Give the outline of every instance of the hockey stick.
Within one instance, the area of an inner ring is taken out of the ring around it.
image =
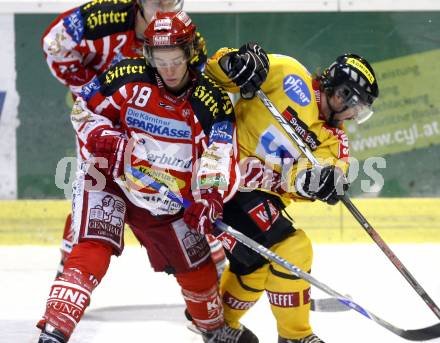
[[[370,224],[355,206],[349,198],[348,194],[344,194],[341,199],[342,202],[354,217],[399,271],[418,294],[424,301],[436,316],[436,317],[440,319],[440,310],[439,308],[432,299],[393,252],[375,229]],[[262,90],[258,90],[256,94],[289,136],[289,137],[293,139],[301,151],[315,167],[320,165],[318,161],[300,137],[292,127],[276,108],[271,101]]]
[[[191,203],[185,199],[180,198],[175,194],[169,190],[166,186],[156,182],[153,178],[148,175],[143,173],[137,169],[131,167],[131,169],[126,171],[126,173],[130,174],[136,179],[142,182],[143,186],[148,186],[154,189],[167,197],[171,200],[182,205],[186,209]],[[342,304],[337,300],[333,298],[322,298],[318,299],[311,299],[311,310],[315,312],[345,312],[350,310],[350,308]],[[221,240],[223,246],[226,250],[230,250],[230,246]],[[123,181],[119,179],[115,181],[122,186]]]
[[[346,307],[353,309],[369,319],[373,321],[397,335],[408,340],[417,341],[421,341],[428,340],[440,337],[440,323],[424,328],[413,330],[406,330],[396,327],[372,313],[342,294],[337,292],[328,286],[322,283],[309,274],[287,261],[270,250],[263,246],[236,230],[221,221],[217,221],[216,226],[222,231],[230,235],[238,241],[267,259],[282,266],[291,272],[296,276],[308,282],[312,285],[320,289],[335,298]],[[165,195],[170,199],[180,204],[184,207],[189,205],[189,202],[178,197],[165,186],[155,181],[149,176],[132,167],[127,172],[140,181],[146,186],[150,186],[160,193]]]

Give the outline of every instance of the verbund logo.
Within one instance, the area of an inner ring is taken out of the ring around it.
[[[311,100],[311,94],[309,89],[304,81],[297,75],[291,74],[284,77],[283,85],[284,91],[288,97],[301,106],[306,106],[310,104]]]

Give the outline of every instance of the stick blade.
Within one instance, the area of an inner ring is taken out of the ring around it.
[[[320,299],[312,299],[311,304],[311,311],[318,312],[344,312],[349,311],[352,309],[351,308],[343,304],[335,298],[322,298]]]
[[[440,323],[424,328],[412,330],[405,330],[400,334],[398,335],[408,340],[415,341],[425,341],[433,339],[438,338],[440,337]]]

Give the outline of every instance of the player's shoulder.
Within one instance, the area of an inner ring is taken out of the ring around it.
[[[275,74],[280,74],[287,75],[291,74],[298,75],[300,78],[309,83],[311,83],[312,77],[311,73],[308,70],[301,62],[294,58],[290,56],[278,54],[270,54],[269,56],[270,66],[270,70]]]
[[[195,83],[195,88],[193,96],[203,98],[203,94],[207,94],[208,91],[213,97],[218,98],[222,98],[226,93],[222,87],[212,78],[206,74],[201,72],[197,72],[198,77]]]
[[[233,105],[227,93],[224,89],[217,84],[214,80],[207,75],[203,73],[198,73],[198,77],[195,83],[194,87],[194,91],[192,95],[193,100],[199,103],[204,107],[208,109],[214,117],[220,112],[222,112],[227,115],[232,114],[233,112]]]
[[[209,133],[214,123],[220,121],[235,121],[233,105],[227,93],[212,79],[203,73],[198,73],[198,78],[193,86],[194,90],[189,100],[196,116],[201,126],[207,135]]]
[[[67,31],[78,44],[82,39],[91,40],[95,40],[120,32],[128,31],[134,29],[135,11],[134,0],[93,0],[82,5],[72,11],[68,12],[63,19],[64,25]]]
[[[137,58],[132,58],[124,59],[108,69],[108,70],[98,77],[99,81],[101,93],[105,95],[110,95],[120,88],[130,83],[141,82],[150,83],[154,81],[152,70],[146,64],[145,58],[141,57]]]
[[[316,104],[313,86],[313,80],[312,76],[306,68],[297,60],[289,56],[274,54],[269,54],[270,68],[267,79],[263,85],[262,88],[266,93],[273,96],[282,98],[305,111],[306,108],[314,108]]]

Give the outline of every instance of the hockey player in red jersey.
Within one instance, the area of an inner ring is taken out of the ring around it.
[[[90,302],[91,295],[106,273],[112,255],[120,255],[123,250],[123,230],[125,222],[129,224],[140,243],[146,248],[151,264],[155,271],[164,271],[173,275],[180,286],[189,313],[195,326],[199,329],[205,342],[258,342],[250,331],[244,328],[232,329],[224,324],[222,304],[218,294],[217,275],[204,234],[210,233],[214,221],[222,216],[223,203],[235,193],[237,186],[237,150],[233,107],[228,95],[209,78],[193,69],[189,64],[194,54],[195,26],[187,14],[181,11],[177,13],[158,13],[145,32],[144,58],[124,59],[84,87],[72,110],[71,119],[79,140],[83,143],[85,157],[94,164],[85,163],[75,182],[73,201],[73,225],[76,243],[65,263],[64,272],[53,282],[44,315],[37,325],[42,331],[39,343],[63,343],[68,340]],[[131,176],[130,168],[135,168],[164,184],[182,197],[193,201],[191,206],[184,211],[180,205],[151,188],[140,185]]]
[[[143,33],[156,11],[180,11],[183,6],[183,0],[106,0],[104,1],[90,1],[81,6],[60,14],[51,24],[45,32],[42,38],[42,43],[47,63],[51,72],[58,80],[69,88],[74,98],[79,94],[83,86],[102,73],[112,65],[125,58],[142,56],[142,49]],[[73,235],[71,228],[71,217],[69,213],[65,223],[61,248],[61,261],[58,268],[58,273],[62,272],[65,259],[72,249]],[[203,38],[197,31],[196,36],[196,52],[191,62],[192,66],[200,70],[204,68],[207,54],[205,43]],[[81,146],[77,145],[78,165],[84,158]],[[221,256],[217,261],[221,262]]]
[[[78,95],[82,87],[113,64],[124,58],[131,57],[137,57],[142,55],[142,47],[143,33],[156,11],[180,11],[183,6],[183,0],[118,0],[106,1],[90,1],[79,7],[70,10],[58,16],[51,24],[45,32],[42,39],[42,43],[47,63],[53,75],[62,83],[67,86],[74,95]]]

